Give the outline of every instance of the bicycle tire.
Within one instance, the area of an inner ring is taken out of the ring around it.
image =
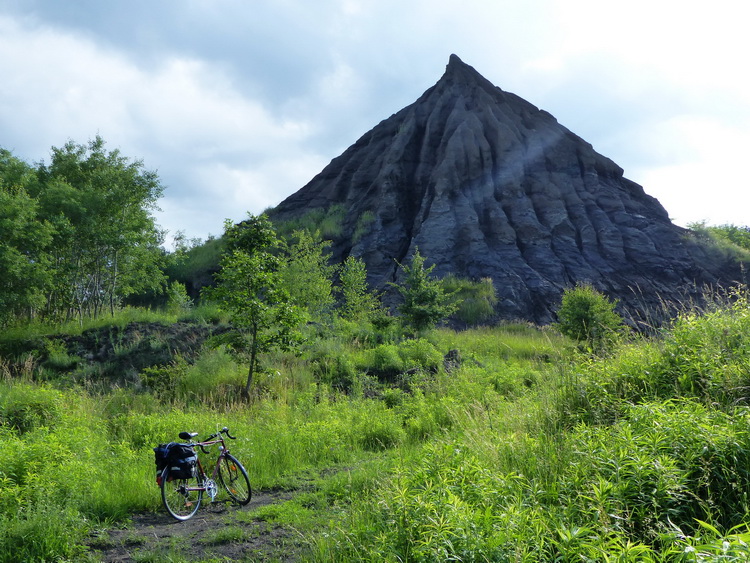
[[[242,464],[231,454],[227,454],[219,465],[219,470],[218,472],[219,480],[226,491],[231,498],[240,505],[244,506],[250,502],[252,495],[252,491],[249,478],[246,470]]]
[[[203,490],[188,490],[188,487],[194,487],[198,485],[198,480],[194,478],[186,479],[174,479],[170,481],[169,476],[170,467],[166,467],[163,472],[160,486],[163,503],[169,514],[176,519],[182,521],[187,520],[195,514],[200,506],[203,495]]]

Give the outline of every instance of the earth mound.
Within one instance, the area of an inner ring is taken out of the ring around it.
[[[563,126],[553,116],[517,96],[495,86],[453,54],[442,77],[415,102],[375,126],[303,187],[268,213],[274,221],[296,220],[308,213],[343,209],[340,234],[332,238],[333,261],[340,262],[350,255],[362,258],[367,266],[369,284],[382,290],[401,274],[396,262],[407,263],[418,247],[438,276],[452,274],[473,279],[491,278],[498,293],[497,317],[545,324],[553,321],[564,289],[585,281],[616,300],[635,317],[650,317],[666,303],[700,301],[706,286],[729,285],[741,279],[740,265],[670,221],[667,211],[639,185],[625,178],[621,168]]]

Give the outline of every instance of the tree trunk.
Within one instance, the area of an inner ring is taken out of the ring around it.
[[[257,327],[253,326],[251,333],[251,345],[250,362],[247,381],[242,394],[243,399],[249,400],[250,396],[250,389],[251,387],[257,360]]]

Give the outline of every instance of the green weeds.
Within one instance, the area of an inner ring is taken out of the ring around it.
[[[0,560],[86,560],[85,536],[140,511],[161,511],[151,448],[187,429],[205,436],[226,425],[239,437],[229,447],[248,469],[254,489],[297,489],[296,496],[284,503],[236,513],[237,522],[271,521],[298,529],[309,547],[308,559],[320,561],[746,561],[750,504],[750,445],[748,395],[750,308],[741,295],[730,301],[701,314],[685,313],[657,337],[618,343],[602,357],[578,353],[573,344],[554,332],[520,324],[458,332],[439,330],[409,341],[352,326],[334,336],[319,335],[298,354],[278,353],[265,357],[250,404],[236,400],[246,369],[220,348],[141,370],[136,387],[93,391],[53,379],[40,383],[40,362],[32,361],[24,368],[0,362]],[[205,539],[211,546],[244,541],[248,529],[231,524]],[[144,546],[140,559],[179,558],[174,550],[155,552]],[[46,349],[55,363],[65,365],[71,352],[50,346]]]

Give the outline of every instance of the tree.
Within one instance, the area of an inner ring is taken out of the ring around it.
[[[37,202],[28,194],[27,189],[36,179],[34,170],[5,150],[0,150],[0,327],[24,313],[31,317],[44,306],[44,294],[51,281],[48,249],[52,239],[52,227],[48,222],[39,220]]]
[[[318,231],[312,234],[306,230],[293,231],[292,238],[297,240],[291,245],[284,245],[286,250],[286,257],[283,261],[280,269],[282,282],[285,288],[289,291],[291,300],[306,316],[306,321],[321,321],[329,318],[335,301],[333,293],[332,280],[336,268],[328,263],[330,255],[325,252],[330,245],[330,241],[322,241]]]
[[[445,291],[442,280],[430,278],[430,275],[435,266],[424,269],[425,259],[421,256],[417,247],[409,267],[397,263],[406,275],[402,284],[391,284],[402,295],[403,303],[398,309],[402,317],[403,323],[417,333],[432,328],[454,312],[458,305],[453,299],[453,295]]]
[[[557,312],[559,321],[557,325],[561,333],[580,342],[585,342],[590,348],[595,350],[600,348],[621,333],[623,326],[622,318],[614,310],[618,302],[611,301],[588,284],[580,284],[573,288],[566,289],[563,294],[561,306]]]
[[[349,256],[344,262],[339,275],[343,300],[341,315],[346,320],[357,322],[369,321],[380,307],[379,298],[369,290],[366,279],[367,275],[365,263],[360,258]]]
[[[40,164],[37,173],[39,180],[32,195],[39,202],[39,215],[54,227],[52,262],[56,284],[48,293],[50,310],[76,314],[81,318],[86,314],[96,317],[107,305],[112,313],[119,300],[133,293],[160,287],[165,280],[160,267],[164,254],[159,245],[164,239],[151,214],[163,189],[155,172],[143,170],[142,161],[132,161],[120,155],[119,151],[106,151],[103,140],[98,136],[86,146],[70,142],[61,148],[53,148],[50,165]]]
[[[249,363],[247,382],[241,394],[245,399],[249,398],[254,375],[258,367],[259,355],[275,349],[289,349],[300,337],[298,330],[301,314],[284,288],[279,270],[280,260],[274,253],[280,243],[270,222],[265,215],[255,216],[250,215],[248,220],[236,225],[226,220],[225,229],[226,249],[221,259],[217,280],[217,286],[206,291],[207,296],[216,300],[221,308],[228,312],[234,329],[223,339],[234,352],[247,359]]]

